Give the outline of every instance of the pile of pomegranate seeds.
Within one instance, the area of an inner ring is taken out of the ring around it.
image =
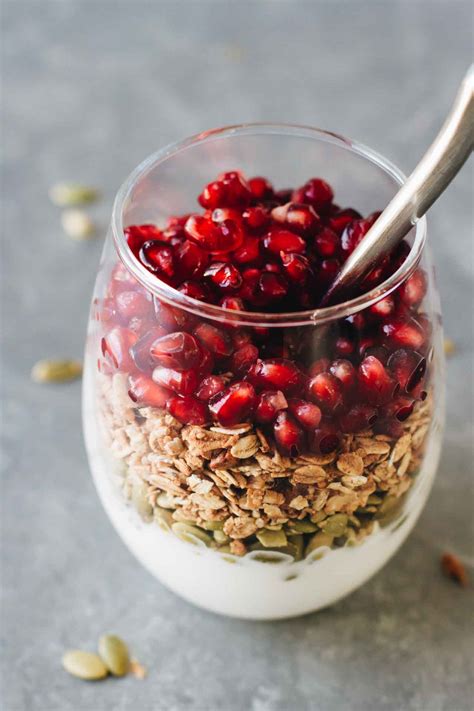
[[[130,398],[140,406],[166,407],[173,416],[185,424],[204,425],[215,422],[225,427],[252,420],[271,437],[283,453],[295,456],[303,451],[327,452],[337,448],[342,434],[368,429],[398,437],[417,400],[426,397],[426,361],[430,339],[430,323],[419,310],[427,289],[426,274],[418,268],[399,289],[363,311],[333,323],[322,345],[316,337],[317,327],[285,328],[242,328],[233,323],[207,321],[183,309],[166,304],[153,297],[119,264],[113,270],[106,297],[99,306],[99,317],[106,325],[99,368],[103,373],[127,372]],[[276,190],[268,180],[259,176],[248,180],[238,171],[224,173],[206,186],[198,198],[201,212],[170,218],[164,230],[152,225],[136,225],[126,228],[128,244],[135,257],[155,276],[190,297],[235,311],[296,312],[316,306],[342,265],[378,217],[378,212],[363,218],[356,210],[335,205],[332,187],[318,177],[293,190]],[[367,291],[398,269],[410,250],[404,242],[366,277],[360,291]]]

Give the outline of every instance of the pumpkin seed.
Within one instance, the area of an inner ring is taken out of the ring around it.
[[[93,236],[96,230],[94,223],[87,213],[78,209],[70,209],[64,211],[61,216],[61,224],[65,233],[74,240],[83,240],[88,239]]]
[[[335,537],[338,537],[343,535],[346,529],[348,521],[348,515],[340,513],[339,514],[335,514],[327,518],[321,525],[321,527],[324,533],[329,534]]]
[[[144,522],[150,522],[153,517],[153,508],[150,503],[147,496],[147,487],[143,481],[134,481],[132,487],[131,500],[137,512]]]
[[[181,522],[176,522],[171,527],[176,536],[185,542],[190,543],[194,545],[198,545],[196,539],[208,546],[210,545],[212,541],[211,537],[198,527]]]
[[[66,359],[45,359],[37,362],[33,367],[31,372],[31,376],[34,381],[38,383],[58,383],[67,382],[81,377],[82,373],[82,365],[79,361]]]
[[[61,182],[52,186],[49,191],[49,197],[54,204],[60,207],[70,207],[93,202],[97,200],[100,195],[98,190],[92,187],[81,184],[73,183]]]
[[[321,532],[315,534],[311,538],[305,549],[305,556],[307,556],[315,550],[321,547],[326,546],[331,547],[333,540],[333,536],[327,533]]]
[[[230,539],[223,531],[219,530],[214,530],[213,535],[214,539],[218,545],[222,545],[227,543]]]
[[[282,530],[272,530],[264,529],[257,532],[256,536],[260,543],[266,548],[280,548],[286,546],[288,541],[285,532]]]
[[[97,680],[105,678],[108,673],[107,668],[102,660],[97,654],[78,650],[69,650],[63,655],[62,662],[64,669],[73,676],[86,680]]]
[[[154,520],[160,528],[168,533],[171,529],[172,523],[174,522],[171,511],[157,506],[154,510],[153,514]]]
[[[127,646],[121,638],[115,635],[106,634],[99,639],[98,649],[100,657],[110,672],[115,676],[123,676],[129,671],[129,654]]]
[[[299,534],[297,535],[291,535],[288,539],[288,543],[286,547],[278,549],[280,552],[287,553],[293,557],[295,561],[301,560],[303,556],[303,552],[304,544],[303,535]]]
[[[327,518],[327,514],[324,511],[320,511],[310,517],[311,522],[318,524],[320,523]]]
[[[212,531],[222,530],[224,525],[224,521],[205,521],[202,525],[202,526],[205,530]]]
[[[295,520],[290,522],[287,526],[287,532],[290,533],[293,531],[299,533],[309,533],[316,532],[317,528],[316,524],[307,519],[302,520]]]

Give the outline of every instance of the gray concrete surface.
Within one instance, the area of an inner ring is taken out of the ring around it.
[[[80,179],[104,188],[105,199],[93,212],[105,230],[114,193],[125,176],[147,154],[169,142],[212,126],[252,120],[295,121],[329,128],[370,144],[408,171],[437,130],[472,54],[472,4],[464,1],[320,2],[151,2],[3,0],[2,53],[4,165],[3,170],[3,403],[4,475],[2,487],[2,708],[6,711],[304,711],[464,711],[470,708],[473,682],[472,590],[461,590],[439,573],[439,551],[449,548],[473,563],[472,379],[473,331],[472,162],[430,214],[430,237],[436,257],[447,333],[458,345],[448,370],[448,425],[442,460],[434,491],[413,535],[391,562],[370,583],[332,609],[291,621],[257,624],[219,618],[189,606],[156,583],[124,549],[101,508],[90,478],[81,435],[79,383],[60,387],[40,387],[29,382],[29,368],[40,356],[81,355],[91,292],[102,240],[81,245],[68,240],[61,232],[58,212],[47,200],[48,187],[59,179]],[[87,685],[67,676],[60,668],[62,650],[71,646],[88,647],[107,628],[122,634],[151,672],[143,683],[132,678]]]

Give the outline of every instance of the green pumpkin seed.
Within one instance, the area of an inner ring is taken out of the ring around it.
[[[214,540],[215,540],[217,544],[222,545],[228,543],[230,539],[223,531],[219,530],[215,530],[213,533]]]
[[[205,530],[212,531],[222,530],[224,525],[224,521],[205,521],[202,525],[202,526]]]
[[[81,362],[75,360],[61,359],[45,359],[37,362],[33,367],[31,372],[31,376],[34,381],[38,383],[58,383],[67,382],[81,377],[82,373],[82,366]]]
[[[127,646],[123,640],[117,636],[108,634],[102,636],[99,640],[98,649],[100,657],[110,672],[115,676],[124,676],[129,671],[129,654]]]
[[[321,525],[323,532],[331,535],[335,537],[338,537],[343,535],[346,529],[348,521],[348,515],[340,513],[339,514],[335,514],[327,518]]]
[[[311,522],[318,524],[320,523],[327,518],[327,514],[323,511],[320,511],[310,517]]]
[[[285,532],[282,530],[274,530],[262,529],[255,534],[260,543],[266,548],[279,548],[283,547],[287,545],[287,538]]]
[[[196,539],[202,542],[208,547],[212,541],[211,537],[198,527],[181,522],[176,522],[171,527],[176,536],[185,542],[197,545]]]
[[[379,496],[375,494],[370,494],[367,500],[367,504],[370,505],[377,505],[381,503],[383,499]]]
[[[292,530],[298,533],[311,533],[316,532],[317,528],[316,524],[307,519],[302,520],[297,520],[289,522],[287,526],[287,532],[291,534]]]
[[[78,650],[69,650],[63,655],[62,662],[64,669],[73,676],[86,680],[97,680],[105,678],[108,673],[107,668],[102,660],[97,654]]]
[[[49,191],[49,197],[54,204],[60,207],[70,207],[93,202],[99,198],[100,194],[98,190],[92,187],[81,184],[64,182],[60,182],[52,186]]]
[[[334,536],[327,533],[320,532],[312,536],[309,542],[306,547],[305,552],[305,556],[307,556],[314,551],[319,548],[326,546],[331,547],[333,542]]]
[[[149,523],[153,517],[153,508],[150,503],[147,496],[147,488],[145,483],[141,481],[135,481],[132,486],[132,490],[131,499],[134,506],[142,520]]]
[[[284,548],[278,549],[282,552],[287,553],[293,557],[297,561],[301,560],[303,556],[304,541],[302,534],[288,536],[288,545]]]
[[[154,510],[153,514],[154,520],[160,528],[165,531],[169,532],[174,521],[172,515],[171,511],[157,506]]]

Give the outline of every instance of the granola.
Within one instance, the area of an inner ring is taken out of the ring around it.
[[[404,499],[420,466],[431,416],[431,397],[417,404],[412,414],[403,424],[404,433],[397,438],[376,434],[371,430],[344,435],[337,451],[321,455],[307,453],[291,458],[283,456],[258,428],[248,422],[231,427],[183,425],[164,410],[148,407],[135,408],[127,393],[126,376],[116,374],[112,376],[101,375],[99,405],[102,425],[111,453],[126,465],[122,484],[124,494],[146,522],[156,521],[180,534],[183,539],[197,539],[221,551],[241,555],[249,551],[272,547],[298,559],[314,550],[319,539],[332,546],[359,543],[372,531],[376,521],[381,525],[392,522],[400,514]],[[195,533],[183,535],[184,526],[192,527]]]

